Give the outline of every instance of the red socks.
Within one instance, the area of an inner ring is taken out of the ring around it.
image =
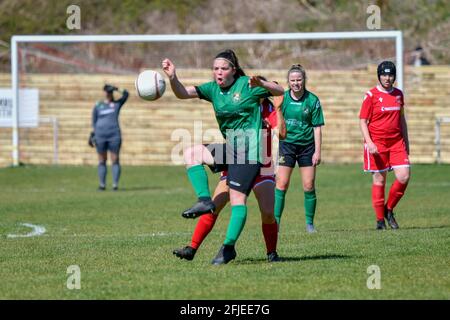
[[[373,207],[375,211],[377,220],[384,220],[384,215],[385,207],[384,209],[385,191],[385,186],[379,185],[374,185],[373,183],[372,188],[372,201]]]
[[[218,216],[210,213],[200,216],[199,220],[195,228],[191,241],[191,248],[198,249],[203,241],[209,233],[213,228]],[[267,253],[270,253],[276,251],[278,235],[278,227],[277,223],[270,224],[266,224],[262,223],[262,230],[264,237],[266,245]]]
[[[377,220],[384,220],[384,212],[385,208],[384,204],[385,192],[385,187],[378,185],[372,185],[372,201],[374,210],[376,214]],[[387,208],[391,210],[395,207],[400,200],[404,194],[408,184],[402,184],[396,179],[393,183],[390,189],[389,194],[388,200],[386,204]]]
[[[213,228],[218,216],[210,213],[200,216],[200,217],[198,222],[193,233],[191,241],[191,247],[195,249],[198,249],[201,244],[206,237]]]
[[[278,225],[275,221],[275,223],[269,224],[262,223],[262,230],[264,237],[266,245],[267,253],[275,252],[277,247],[278,229]]]
[[[397,180],[395,180],[392,185],[389,192],[389,195],[387,203],[387,208],[391,210],[395,207],[404,194],[407,186],[407,184],[403,184],[401,183]]]

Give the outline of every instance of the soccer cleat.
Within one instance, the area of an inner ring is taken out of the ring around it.
[[[194,257],[197,250],[190,246],[186,246],[186,247],[178,249],[173,250],[173,254],[180,258],[180,259],[193,260]]]
[[[307,224],[306,227],[306,231],[309,233],[313,233],[317,232],[313,224]]]
[[[379,230],[386,230],[386,225],[384,219],[382,220],[377,220],[377,224],[376,229]]]
[[[182,217],[189,219],[189,218],[194,219],[204,214],[209,213],[213,213],[215,210],[215,206],[211,199],[207,200],[200,200],[196,203],[190,208],[186,210],[182,213]]]
[[[267,255],[268,262],[280,262],[281,260],[281,259],[278,255],[276,251],[269,253]]]
[[[113,185],[113,189],[112,187],[113,191],[118,191],[118,186],[117,185]]]
[[[100,191],[105,191],[105,186],[100,185],[97,190]]]
[[[385,215],[389,225],[391,228],[392,229],[399,229],[399,226],[394,217],[394,215],[393,211],[386,208]]]
[[[222,246],[219,251],[215,258],[211,261],[213,265],[217,265],[226,264],[232,260],[236,258],[236,253],[235,249],[233,245],[222,245]]]

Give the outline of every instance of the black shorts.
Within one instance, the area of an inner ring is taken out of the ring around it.
[[[204,146],[210,151],[214,159],[214,165],[208,165],[212,172],[215,173],[227,170],[228,171],[227,178],[227,185],[232,189],[243,193],[249,195],[253,187],[254,182],[260,173],[262,165],[261,163],[252,161],[237,161],[236,156],[233,155],[232,151],[228,150],[226,144],[205,144]]]
[[[121,146],[121,142],[122,142],[121,138],[108,139],[96,138],[96,149],[98,153],[104,153],[108,151],[117,154],[120,152]]]
[[[214,144],[204,144],[204,145],[211,153],[214,159],[214,164],[212,165],[208,165],[208,166],[214,174],[215,173],[221,172],[227,170],[228,166],[226,162],[226,144],[221,144],[218,143]]]
[[[294,168],[297,161],[298,167],[304,167],[313,166],[312,157],[315,151],[315,142],[304,146],[290,143],[282,141],[280,141],[279,146],[278,165],[283,166]]]
[[[253,187],[256,178],[260,175],[260,172],[262,165],[259,163],[255,164],[232,164],[228,165],[227,184],[229,188],[243,193],[249,195]]]

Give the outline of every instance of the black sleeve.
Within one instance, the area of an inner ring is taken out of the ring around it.
[[[119,103],[119,108],[122,107],[122,106],[127,100],[129,96],[129,94],[127,90],[125,88],[123,91],[123,94],[121,98],[117,100],[117,103]]]
[[[94,131],[95,129],[95,125],[97,121],[97,111],[96,104],[93,109],[92,116],[92,127]]]

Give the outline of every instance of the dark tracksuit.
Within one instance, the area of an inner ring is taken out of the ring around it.
[[[92,117],[92,125],[95,133],[96,147],[98,153],[103,153],[108,151],[119,154],[121,145],[121,132],[119,124],[119,115],[121,108],[125,103],[128,98],[129,94],[127,90],[124,90],[121,98],[109,103],[102,101],[97,102],[93,110]],[[101,161],[98,166],[99,183],[101,187],[105,187],[106,173],[106,163]],[[120,165],[118,161],[113,164],[112,168],[113,174],[113,186],[117,187],[118,182],[120,175]]]

